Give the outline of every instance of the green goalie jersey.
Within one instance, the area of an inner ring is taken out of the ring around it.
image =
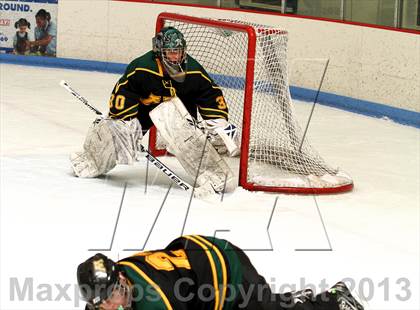
[[[109,101],[109,116],[112,118],[125,119],[138,118],[142,126],[143,130],[148,130],[152,125],[149,113],[152,109],[161,103],[175,96],[179,97],[193,117],[197,117],[197,109],[202,117],[205,119],[221,118],[228,119],[228,108],[221,90],[209,76],[202,66],[195,60],[187,54],[187,68],[185,81],[180,83],[170,78],[163,68],[162,64],[152,51],[151,51],[134,60],[128,65],[124,74],[115,86]]]
[[[118,262],[119,268],[129,280],[133,288],[133,296],[132,309],[137,310],[187,310],[192,309],[197,310],[232,309],[235,303],[237,289],[242,280],[242,273],[245,268],[254,268],[242,264],[238,256],[239,249],[227,241],[215,238],[196,235],[179,237],[162,250],[147,252],[141,252]]]

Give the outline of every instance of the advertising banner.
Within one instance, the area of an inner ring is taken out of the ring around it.
[[[0,53],[11,53],[21,55],[33,55],[56,56],[57,42],[57,22],[58,0],[0,0]]]

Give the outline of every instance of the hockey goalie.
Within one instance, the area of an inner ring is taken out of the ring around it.
[[[155,125],[166,144],[168,151],[174,155],[199,188],[214,192],[232,189],[235,185],[233,173],[221,155],[226,153],[232,157],[238,154],[236,127],[228,122],[228,108],[221,90],[197,61],[187,54],[187,44],[182,33],[173,27],[165,27],[153,39],[153,50],[135,59],[128,65],[124,74],[115,85],[109,101],[109,113],[107,118],[97,119],[89,129],[82,151],[71,155],[71,164],[75,175],[79,177],[91,178],[106,174],[118,164],[130,165],[139,159],[143,137],[150,128]]]

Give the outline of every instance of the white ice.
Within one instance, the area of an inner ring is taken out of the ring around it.
[[[302,288],[303,284],[314,284],[319,293],[321,285],[331,285],[343,278],[352,278],[357,290],[367,299],[368,309],[419,309],[419,222],[420,138],[418,129],[318,105],[310,128],[310,141],[328,163],[338,165],[353,177],[356,187],[349,193],[316,197],[248,192],[240,188],[224,197],[223,202],[209,203],[193,199],[186,219],[190,197],[180,189],[172,187],[149,238],[149,233],[171,183],[155,167],[149,166],[149,183],[145,191],[146,162],[142,161],[134,166],[120,166],[106,177],[97,179],[78,179],[71,175],[68,158],[70,152],[80,149],[87,129],[94,115],[58,85],[60,80],[66,80],[100,110],[106,111],[109,94],[118,76],[113,74],[0,64],[1,95],[1,170],[0,309],[83,309],[83,304],[77,296],[75,271],[78,264],[96,252],[88,249],[112,249],[103,253],[115,259],[133,254],[128,249],[141,249],[147,240],[146,249],[161,249],[182,233],[212,235],[226,238],[244,249],[265,249],[265,251],[246,251],[253,263],[276,291]],[[305,121],[311,107],[309,103],[295,102],[301,123]],[[269,228],[272,244],[272,251],[267,229],[275,198],[277,203]],[[185,176],[173,157],[164,160]],[[127,185],[123,203],[120,207],[125,183]]]

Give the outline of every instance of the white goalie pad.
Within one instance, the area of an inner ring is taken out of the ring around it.
[[[197,127],[195,121],[188,112],[184,105],[179,98],[175,97],[161,104],[150,112],[150,116],[154,124],[162,137],[168,145],[170,150],[176,157],[183,167],[192,178],[196,180],[198,186],[211,186],[216,192],[220,192],[226,189],[230,190],[234,185],[233,173],[227,164],[207,139],[207,134]]]
[[[96,177],[106,173],[115,167],[116,164],[132,164],[137,158],[140,150],[139,147],[142,137],[141,126],[137,118],[128,121],[109,119],[97,119],[90,127],[83,146],[84,150],[81,152],[72,153],[70,158],[71,164],[76,176],[83,177]]]

